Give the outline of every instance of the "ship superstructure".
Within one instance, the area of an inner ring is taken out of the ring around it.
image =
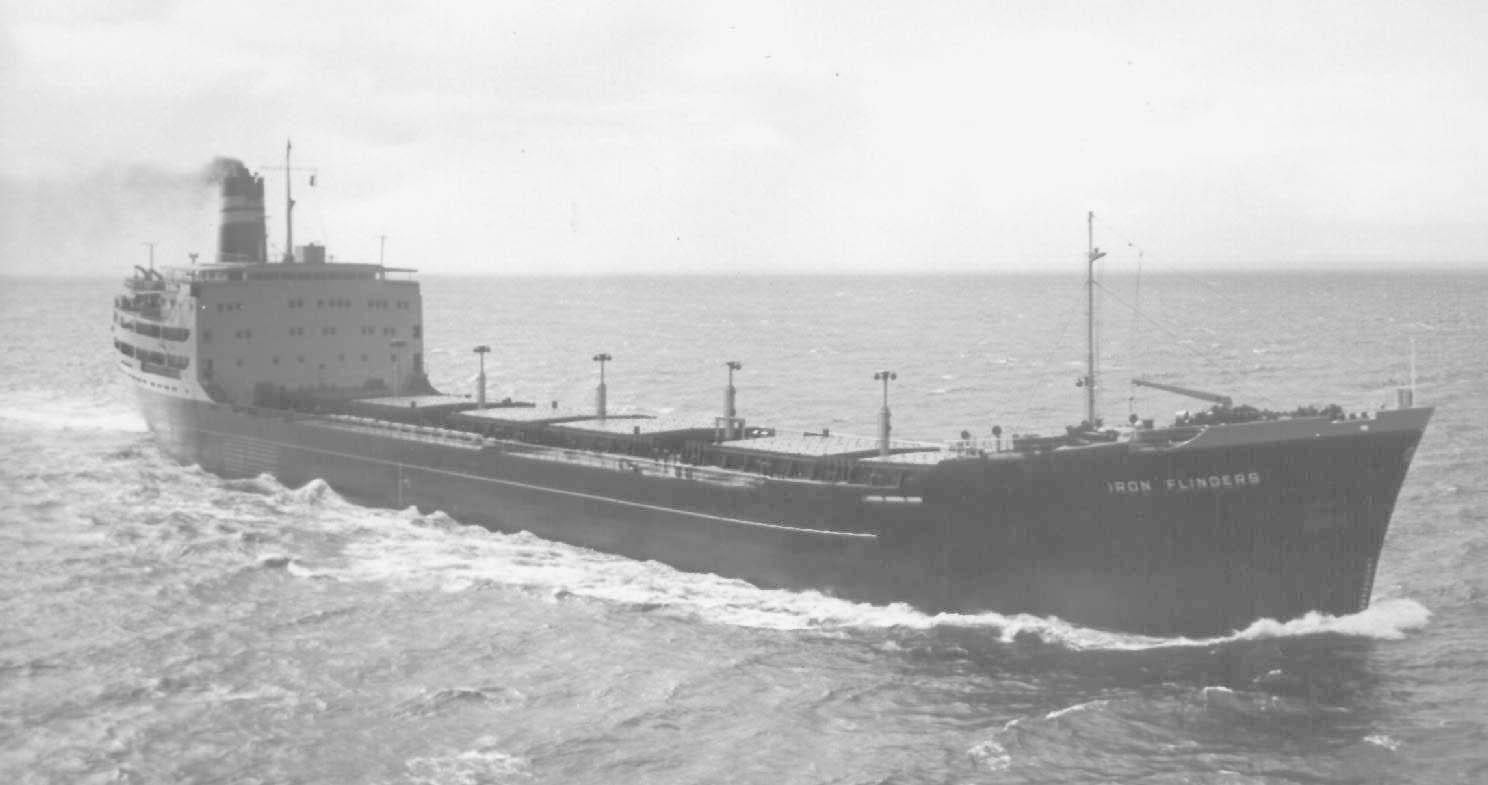
[[[1261,617],[1290,618],[1309,611],[1349,613],[1367,606],[1378,557],[1398,490],[1431,412],[1402,395],[1400,407],[1350,417],[1337,412],[1278,415],[1232,408],[1226,399],[1207,416],[1165,427],[1105,428],[1095,412],[1096,354],[1091,329],[1086,421],[1061,435],[938,444],[892,439],[886,395],[877,438],[780,433],[738,417],[731,382],[718,415],[658,417],[610,413],[601,381],[593,410],[486,399],[483,368],[475,399],[439,394],[425,380],[420,292],[410,270],[335,261],[311,244],[269,262],[261,178],[232,162],[220,168],[223,209],[217,262],[163,272],[139,267],[115,303],[114,343],[155,435],[169,454],[227,476],[269,472],[292,484],[320,477],[349,497],[379,504],[441,509],[462,520],[747,580],[766,587],[810,588],[870,602],[907,602],[929,611],[1036,613],[1090,625],[1159,633],[1219,633]],[[1091,239],[1088,272],[1101,256]],[[1172,392],[1209,395],[1169,385]]]

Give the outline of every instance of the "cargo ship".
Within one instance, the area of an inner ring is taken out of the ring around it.
[[[719,412],[697,418],[608,412],[603,355],[593,408],[487,398],[483,356],[474,396],[442,394],[427,381],[420,288],[411,269],[331,260],[322,245],[295,246],[286,148],[285,253],[269,259],[263,177],[236,161],[218,162],[221,212],[216,261],[166,269],[138,266],[115,299],[112,330],[116,361],[134,389],[152,434],[165,454],[224,476],[272,475],[291,486],[320,478],[348,498],[371,505],[444,511],[458,520],[776,588],[810,590],[869,604],[905,603],[926,612],[1050,615],[1085,626],[1160,635],[1218,635],[1263,618],[1286,620],[1314,611],[1345,615],[1365,608],[1396,499],[1432,409],[1414,405],[1412,390],[1402,389],[1391,407],[1349,416],[1336,408],[1276,413],[1234,406],[1228,398],[1170,385],[1147,384],[1209,401],[1214,407],[1168,424],[1133,422],[1110,428],[1098,418],[1095,338],[1093,217],[1084,269],[1090,302],[1084,421],[1060,434],[929,443],[892,438],[886,391],[876,436],[782,432],[738,416],[731,373]]]

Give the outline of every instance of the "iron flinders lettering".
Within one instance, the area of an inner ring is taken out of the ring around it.
[[[1219,490],[1257,486],[1261,484],[1262,478],[1260,472],[1252,471],[1237,472],[1190,477],[1170,477],[1162,479],[1144,480],[1124,480],[1108,481],[1106,485],[1109,493],[1120,495],[1151,495],[1157,493],[1181,493]]]

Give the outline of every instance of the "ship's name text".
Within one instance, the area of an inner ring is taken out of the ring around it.
[[[1208,491],[1259,486],[1262,482],[1262,475],[1256,471],[1247,471],[1203,476],[1177,478],[1171,477],[1160,480],[1120,480],[1106,482],[1108,493],[1132,496],[1160,493],[1182,493]]]

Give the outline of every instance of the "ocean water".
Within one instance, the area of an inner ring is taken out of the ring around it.
[[[1409,381],[1413,343],[1419,402],[1439,406],[1399,500],[1369,610],[1353,616],[1271,620],[1210,640],[1145,638],[1009,614],[945,617],[776,590],[465,525],[443,514],[357,507],[319,481],[294,489],[267,477],[228,481],[161,457],[113,369],[108,325],[115,280],[0,280],[0,781],[20,783],[1105,783],[1475,783],[1488,781],[1488,281],[1488,274],[1226,274],[1111,277],[1102,313],[1105,417],[1165,417],[1191,403],[1124,383],[1138,373],[1276,408],[1336,402],[1354,411],[1378,407]],[[947,440],[961,432],[1054,430],[1081,418],[1082,292],[1075,277],[992,276],[860,278],[425,279],[427,358],[437,387],[470,392],[478,342],[493,346],[487,366],[495,395],[584,403],[594,382],[593,353],[608,351],[611,406],[651,411],[718,409],[726,360],[738,359],[740,412],[756,424],[871,434],[881,393],[872,372],[896,370],[891,396],[897,436]]]

